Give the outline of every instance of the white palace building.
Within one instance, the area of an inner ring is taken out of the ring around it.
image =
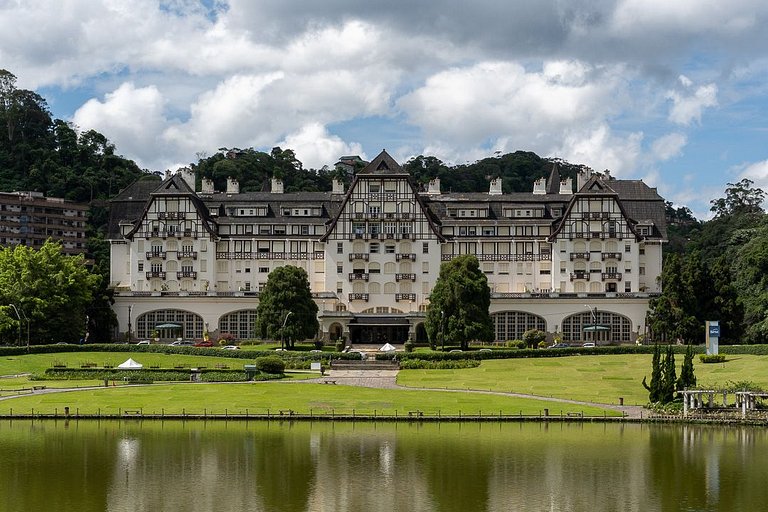
[[[524,331],[535,327],[571,343],[594,340],[599,343],[632,342],[645,332],[649,298],[660,292],[662,245],[666,240],[664,199],[642,181],[614,179],[608,175],[582,171],[575,187],[571,179],[561,180],[556,164],[549,177],[534,182],[532,192],[503,194],[500,178],[491,181],[488,193],[443,193],[437,178],[422,192],[398,163],[384,151],[356,175],[348,191],[337,181],[330,192],[284,193],[281,180],[273,179],[270,192],[239,192],[238,182],[230,178],[226,191],[216,191],[207,178],[196,192],[193,171],[184,168],[160,182],[140,179],[112,200],[109,238],[111,243],[111,277],[120,336],[147,338],[158,325],[162,338],[200,339],[205,329],[212,335],[228,332],[240,339],[252,338],[259,294],[271,270],[287,264],[305,268],[319,311],[320,339],[345,338],[353,343],[425,341],[424,317],[441,263],[461,254],[475,254],[492,290],[491,311],[497,341],[520,339]]]

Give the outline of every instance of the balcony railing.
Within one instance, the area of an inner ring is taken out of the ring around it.
[[[176,273],[177,277],[177,279],[185,278],[189,278],[196,279],[197,277],[197,272],[195,271],[182,271]]]
[[[396,281],[415,281],[416,279],[416,274],[414,273],[399,273],[397,274],[396,275]]]
[[[622,273],[616,272],[605,272],[600,274],[603,281],[610,280],[621,280],[622,278]]]
[[[622,258],[622,253],[618,252],[605,252],[601,254],[602,260],[604,261],[608,259],[612,259],[621,260]]]
[[[157,278],[164,279],[166,278],[166,272],[164,271],[147,271],[145,274],[147,279]]]
[[[349,296],[349,301],[355,301],[359,300],[368,302],[369,298],[369,294],[367,293],[350,293]]]
[[[588,252],[575,252],[570,254],[570,259],[571,261],[584,259],[582,260],[589,260],[590,258],[590,253]]]
[[[177,254],[177,259],[182,259],[186,258],[197,259],[198,255],[197,251],[178,251]]]
[[[369,259],[369,253],[351,253],[347,256],[349,256],[349,262],[359,259],[366,261],[370,260]]]
[[[585,271],[581,272],[577,271],[570,274],[570,279],[571,281],[578,280],[590,280],[590,273]]]
[[[415,301],[416,299],[416,294],[414,293],[397,293],[399,294],[395,294],[395,300],[399,302],[400,301]]]
[[[163,251],[148,251],[150,252],[146,252],[146,259],[158,258],[162,259],[166,259],[167,252]]]
[[[159,212],[158,214],[158,218],[161,219],[185,219],[186,217],[186,212]]]
[[[416,254],[414,253],[397,253],[396,256],[396,261],[406,260],[415,261],[416,259]]]
[[[369,274],[367,273],[349,273],[349,280],[352,281],[360,280],[367,281],[369,280]]]
[[[582,212],[581,215],[582,219],[587,220],[607,220],[610,216],[610,212]]]

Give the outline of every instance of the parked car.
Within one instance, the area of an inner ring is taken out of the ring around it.
[[[222,347],[223,350],[240,350],[240,347],[235,345],[227,345]]]
[[[184,340],[177,340],[171,343],[170,342],[170,346],[192,346],[194,343],[192,341]]]
[[[214,345],[212,341],[199,341],[193,344],[196,347],[213,347]]]
[[[142,340],[138,342],[137,345],[150,345],[150,341],[148,340]]]
[[[587,342],[583,343],[582,347],[587,348],[592,348],[596,347],[596,344],[593,342]]]
[[[551,346],[547,348],[555,349],[566,348],[567,348],[571,347],[568,344],[564,343],[556,343],[558,344],[554,344]]]

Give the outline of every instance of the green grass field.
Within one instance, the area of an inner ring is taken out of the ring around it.
[[[485,414],[510,414],[539,415],[544,408],[548,408],[551,414],[582,412],[586,415],[602,416],[605,410],[595,407],[588,407],[486,394],[361,388],[341,385],[265,383],[225,384],[186,384],[158,384],[147,386],[125,386],[57,393],[28,395],[0,402],[0,414],[27,414],[32,413],[63,414],[64,407],[70,407],[71,413],[90,414],[118,414],[121,409],[141,410],[146,414],[246,414],[267,414],[289,409],[301,414],[352,414],[369,414],[406,416],[409,411],[420,410],[428,415]],[[608,410],[607,415],[617,415]]]
[[[619,397],[623,397],[626,405],[634,404],[643,405],[648,402],[648,393],[641,384],[644,375],[650,379],[652,355],[622,355],[574,356],[553,358],[486,360],[477,368],[453,370],[413,370],[401,371],[398,377],[398,384],[411,387],[488,390],[522,393],[617,405]],[[732,355],[724,364],[701,364],[696,357],[693,362],[699,386],[716,387],[730,381],[752,381],[768,390],[768,356]],[[676,356],[678,375],[684,357]]]

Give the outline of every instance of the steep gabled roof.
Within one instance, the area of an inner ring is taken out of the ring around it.
[[[359,170],[358,175],[372,175],[379,174],[383,175],[402,174],[408,175],[407,173],[400,164],[395,161],[384,149],[382,152],[360,171]]]

